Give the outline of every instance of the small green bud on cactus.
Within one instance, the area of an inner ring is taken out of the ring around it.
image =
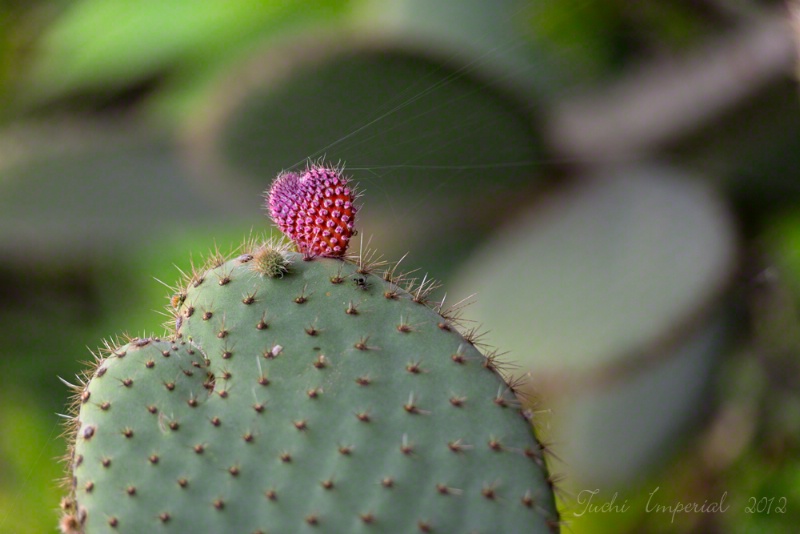
[[[299,254],[271,244],[250,243],[235,259],[213,258],[207,269],[194,273],[171,302],[176,328],[163,338],[135,338],[122,345],[110,345],[74,391],[74,418],[70,421],[69,486],[61,527],[66,533],[124,532],[552,532],[560,529],[550,478],[544,465],[543,450],[530,427],[530,414],[521,410],[513,387],[497,373],[496,356],[485,357],[468,337],[457,333],[457,317],[426,304],[431,282],[407,283],[391,269],[381,273],[366,253],[356,262],[343,258],[355,215],[349,186],[329,168],[311,168],[300,178],[280,177],[269,196],[274,217],[296,243]],[[325,235],[329,223],[304,222],[331,196],[343,202],[339,214],[315,212],[344,230]],[[348,237],[334,243],[332,235]]]
[[[257,249],[252,255],[253,269],[263,276],[270,278],[281,277],[288,272],[288,263],[281,248],[277,248],[271,244],[267,244]]]

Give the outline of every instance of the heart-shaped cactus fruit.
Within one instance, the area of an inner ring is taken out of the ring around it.
[[[251,243],[234,259],[217,258],[187,279],[172,302],[176,328],[163,338],[132,339],[120,346],[109,346],[76,389],[69,467],[70,494],[64,501],[64,532],[214,532],[401,532],[552,532],[560,530],[551,479],[531,424],[532,413],[521,410],[514,388],[497,373],[497,356],[481,354],[472,335],[459,334],[457,316],[427,303],[430,283],[416,284],[364,258],[346,259],[310,255],[311,243],[300,240],[298,253],[272,243]],[[305,174],[334,182],[329,170],[311,170]],[[295,200],[294,213],[309,212],[303,200]],[[276,187],[295,181],[282,177]]]
[[[343,257],[352,236],[356,208],[354,204],[355,194],[345,177],[335,168],[320,166],[310,166],[301,174],[287,172],[279,175],[268,194],[267,203],[272,217],[281,230],[289,236],[307,256]]]

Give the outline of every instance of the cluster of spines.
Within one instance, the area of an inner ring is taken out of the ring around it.
[[[291,268],[288,262],[276,261],[280,268],[277,274],[262,273],[259,262],[252,262],[253,258],[264,251],[277,254],[284,259],[290,245],[284,241],[251,239],[227,256],[216,249],[211,252],[201,268],[192,267],[175,288],[167,308],[171,320],[166,323],[168,333],[162,337],[131,337],[126,335],[114,342],[107,341],[78,378],[78,385],[65,382],[74,391],[64,434],[70,442],[70,448],[64,459],[68,474],[63,480],[71,495],[62,501],[62,531],[69,533],[82,531],[74,525],[82,525],[86,512],[76,508],[74,496],[75,486],[71,472],[76,460],[74,450],[76,436],[80,428],[78,413],[82,404],[88,401],[88,383],[91,378],[104,372],[104,360],[111,357],[124,357],[119,348],[130,343],[143,346],[152,341],[164,340],[173,343],[185,343],[178,332],[184,314],[190,315],[196,311],[182,306],[189,287],[197,287],[207,281],[208,273],[232,259],[253,264],[253,269],[266,276],[280,276]],[[461,316],[464,307],[470,303],[466,299],[445,309],[443,299],[439,302],[429,301],[430,294],[440,286],[425,275],[420,279],[396,271],[402,259],[391,265],[362,244],[362,248],[358,253],[347,256],[347,260],[357,266],[356,272],[363,275],[376,274],[394,286],[398,291],[388,290],[382,295],[388,299],[398,298],[402,291],[413,301],[430,308],[443,318],[438,327],[443,330],[454,330],[460,333],[468,343],[482,349],[483,367],[501,376],[508,384],[504,392],[499,390],[494,402],[500,406],[512,405],[519,408],[519,399],[526,399],[521,377],[508,381],[500,353],[490,350],[480,341],[484,333],[476,327],[467,328]],[[538,450],[526,449],[521,452],[545,468],[545,454],[551,453],[548,446],[540,444]],[[475,445],[451,441],[447,446],[453,453],[462,453]],[[418,361],[410,361],[406,367],[409,373],[424,373],[424,366]],[[409,413],[419,413],[420,407],[416,405],[412,396],[403,408]],[[527,507],[535,507],[535,497],[525,493],[519,501]],[[502,450],[504,446],[500,440],[492,438],[486,444],[491,450]],[[492,500],[497,496],[496,488],[487,486],[482,493],[484,498]],[[449,403],[454,407],[461,407],[467,398],[452,395]],[[413,444],[403,442],[398,449],[405,454],[413,453]],[[368,340],[362,339],[354,342],[354,348],[369,350]],[[309,399],[317,399],[323,393],[317,387],[307,391]],[[282,347],[274,347],[263,356],[268,359],[277,357]],[[412,327],[400,319],[397,325],[398,332],[408,332]],[[419,530],[423,532],[431,531],[431,524],[420,519]],[[353,414],[363,422],[370,422],[369,412]],[[367,376],[355,378],[359,385],[369,386],[370,380]],[[352,448],[342,444],[338,451],[344,455],[352,454]],[[454,363],[463,365],[464,361],[457,352],[450,356]],[[556,478],[549,474],[546,480],[552,489],[556,489]],[[394,485],[390,476],[381,481],[384,487],[390,488]],[[273,490],[265,493],[268,500],[277,500],[277,493]],[[547,522],[554,530],[560,526],[558,519],[552,519]],[[342,276],[333,276],[329,282],[336,284],[344,282]],[[255,403],[252,408],[260,414],[265,408],[263,404]],[[320,518],[312,515],[307,524],[318,524]],[[254,327],[260,329],[269,327],[264,319]],[[530,411],[521,410],[521,415],[531,422]],[[303,431],[307,423],[300,421],[294,427]],[[318,363],[320,369],[325,367],[324,355]],[[223,275],[215,280],[221,285],[225,284]],[[205,386],[213,391],[215,384],[211,382]],[[210,320],[212,311],[203,312]],[[243,304],[249,299],[244,295]],[[352,313],[348,307],[344,313]],[[292,455],[287,452],[288,462]]]

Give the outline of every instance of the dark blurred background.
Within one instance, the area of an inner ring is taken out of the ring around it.
[[[450,304],[475,301],[462,314],[489,330],[484,339],[506,355],[508,375],[527,379],[528,401],[557,477],[565,531],[579,533],[658,532],[795,532],[800,519],[800,115],[793,28],[786,3],[754,0],[345,0],[204,2],[199,0],[43,0],[0,2],[0,533],[52,532],[56,528],[65,443],[58,414],[67,411],[68,387],[95,347],[119,334],[162,334],[170,285],[210,250],[232,251],[249,234],[271,234],[259,195],[277,172],[318,160],[343,164],[364,192],[358,232],[388,260],[407,255],[402,265],[442,280]]]

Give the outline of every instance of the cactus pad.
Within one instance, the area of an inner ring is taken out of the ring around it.
[[[193,271],[170,301],[171,331],[164,339],[136,338],[121,346],[110,346],[74,392],[75,416],[70,420],[69,495],[63,502],[62,532],[71,533],[124,532],[345,532],[554,532],[559,526],[552,485],[543,457],[545,451],[532,432],[531,413],[521,409],[515,390],[497,371],[497,357],[479,352],[474,334],[459,334],[457,314],[428,304],[432,283],[408,281],[365,253],[355,260],[343,257],[352,234],[353,192],[336,170],[313,166],[302,175],[280,175],[267,198],[274,219],[296,243],[299,253],[273,243],[246,242],[243,253],[229,260],[215,254],[205,268]]]
[[[455,330],[452,322],[421,303],[425,290],[412,293],[354,263],[321,257],[306,262],[300,254],[281,252],[290,263],[283,277],[262,277],[252,251],[195,276],[177,301],[178,328],[171,341],[136,340],[109,353],[80,392],[72,460],[74,501],[69,504],[87,532],[311,532],[316,527],[325,532],[414,531],[457,532],[546,532],[557,528],[557,517],[540,447],[509,386],[496,374],[493,363]]]

